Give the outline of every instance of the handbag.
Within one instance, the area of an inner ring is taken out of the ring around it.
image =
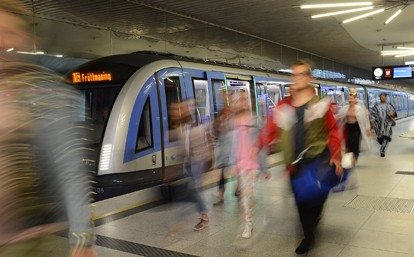
[[[341,178],[336,175],[335,170],[335,166],[329,166],[329,162],[322,160],[324,159],[320,157],[312,160],[308,163],[303,165],[298,169],[296,174],[291,180],[291,184],[295,199],[298,204],[305,204],[310,206],[314,205],[314,206],[322,204],[325,201],[331,190],[334,187],[341,181]]]
[[[344,169],[349,169],[353,168],[355,163],[354,158],[354,154],[351,152],[346,153],[342,154],[342,160],[341,164]]]

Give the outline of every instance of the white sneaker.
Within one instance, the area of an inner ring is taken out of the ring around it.
[[[247,239],[251,237],[252,233],[252,223],[248,222],[250,223],[246,223],[245,226],[244,230],[242,234],[242,238],[243,238]]]

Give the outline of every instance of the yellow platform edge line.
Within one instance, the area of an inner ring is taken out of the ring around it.
[[[125,207],[111,212],[103,214],[103,215],[94,216],[93,219],[94,221],[98,219],[104,218],[112,215],[126,211],[131,209],[145,205],[151,203],[156,202],[162,200],[161,198],[153,198],[155,199],[151,199],[147,201],[146,201],[136,204]]]

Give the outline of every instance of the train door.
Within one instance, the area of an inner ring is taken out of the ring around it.
[[[259,118],[259,122],[263,125],[271,114],[273,107],[277,105],[277,104],[281,99],[281,91],[280,82],[271,81],[263,78],[254,78],[257,79],[256,84],[257,106],[258,108],[257,113]]]
[[[159,95],[163,129],[163,180],[166,182],[174,180],[181,177],[183,173],[182,166],[184,158],[184,154],[181,149],[180,142],[184,132],[182,129],[182,121],[179,117],[186,112],[181,104],[183,100],[189,98],[188,91],[184,86],[184,79],[182,70],[178,68],[169,68],[157,72],[156,74],[159,87]]]
[[[221,111],[225,106],[229,104],[229,100],[227,96],[227,89],[225,83],[225,77],[223,73],[210,71],[211,72],[207,72],[207,78],[209,85],[211,85],[212,94],[212,98],[210,99],[212,106],[212,110],[214,118],[217,118]]]
[[[227,90],[229,97],[230,95],[233,102],[233,100],[237,101],[239,95],[242,94],[247,94],[250,100],[249,102],[248,100],[248,109],[252,111],[252,112],[256,112],[256,94],[254,86],[254,83],[252,83],[252,77],[248,76],[241,75],[235,74],[226,74]]]
[[[267,120],[268,115],[267,98],[267,91],[265,85],[261,83],[256,83],[256,94],[257,100],[256,98],[257,104],[257,119],[260,125],[264,125]]]

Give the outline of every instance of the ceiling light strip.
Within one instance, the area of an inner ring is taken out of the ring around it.
[[[377,14],[382,12],[386,9],[381,9],[371,12],[358,16],[342,21],[343,24],[347,23],[363,18]]]
[[[414,50],[414,48],[412,47],[397,47],[397,49],[404,50]]]
[[[397,11],[391,16],[386,20],[384,24],[387,25],[389,23],[402,12],[402,9],[400,9]]]
[[[335,3],[325,4],[321,4],[303,5],[299,7],[302,9],[321,8],[326,8],[341,7],[345,7],[362,6],[366,6],[373,5],[373,3],[371,2],[356,2],[352,3]]]
[[[410,54],[414,53],[414,50],[408,51],[410,50],[406,50],[404,51],[382,51],[381,54],[383,56],[397,55],[401,55]]]
[[[367,7],[360,8],[345,10],[343,11],[333,12],[321,14],[311,16],[311,18],[318,18],[330,16],[343,14],[355,12],[369,10],[374,8],[373,6],[369,6]]]
[[[414,52],[410,53],[398,55],[393,56],[397,58],[409,56],[414,56]]]

